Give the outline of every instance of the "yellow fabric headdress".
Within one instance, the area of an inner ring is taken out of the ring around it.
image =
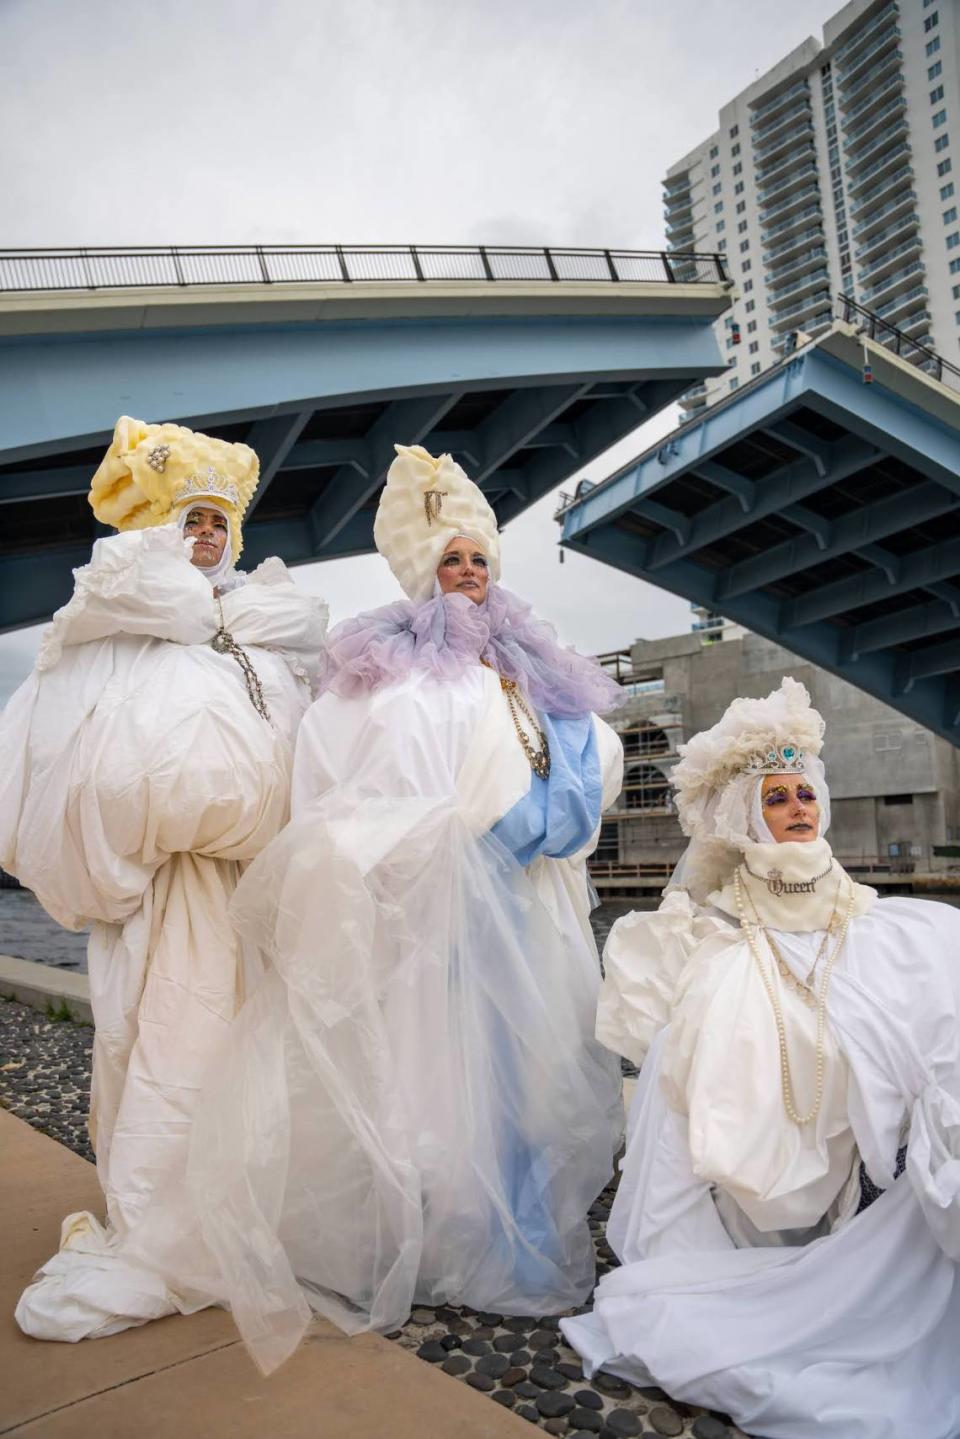
[[[476,542],[487,558],[491,580],[500,580],[500,547],[495,513],[481,490],[448,454],[435,458],[422,446],[398,446],[380,499],[374,525],[374,542],[409,598],[418,601],[431,597],[438,565],[449,542],[459,535]]]
[[[116,423],[113,440],[92,480],[89,502],[97,519],[122,532],[174,522],[184,505],[201,503],[205,499],[214,500],[229,515],[233,562],[237,560],[242,549],[241,522],[259,479],[259,459],[249,446],[213,438],[172,423],[148,424],[123,415]]]

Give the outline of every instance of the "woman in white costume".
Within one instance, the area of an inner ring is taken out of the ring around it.
[[[90,499],[96,516],[122,532],[96,541],[90,563],[76,572],[76,590],[45,633],[34,672],[11,700],[0,721],[0,864],[33,890],[50,915],[69,929],[91,926],[88,963],[95,1032],[90,1128],[108,1215],[105,1228],[89,1213],[66,1218],[59,1251],[25,1293],[16,1312],[21,1328],[37,1338],[72,1340],[102,1335],[207,1301],[201,1291],[175,1290],[151,1252],[150,1232],[182,1185],[194,1104],[205,1071],[243,997],[243,978],[227,905],[241,872],[287,820],[294,735],[319,674],[326,624],[325,606],[295,588],[280,560],[268,560],[249,576],[237,572],[242,516],[256,485],[259,466],[254,451],[169,424],[149,425],[124,417],[94,479]]]
[[[349,1331],[395,1329],[416,1303],[458,1303],[515,1314],[562,1312],[590,1294],[595,1267],[585,1212],[610,1175],[620,1130],[618,1062],[592,1038],[600,966],[590,930],[585,860],[596,841],[601,812],[621,786],[620,740],[591,711],[616,706],[619,690],[594,663],[560,647],[552,631],[500,585],[496,518],[479,489],[450,458],[399,446],[376,516],[375,540],[409,598],[340,625],[331,635],[325,691],[304,719],[297,745],[291,823],[248,870],[230,907],[236,924],[265,962],[265,977],[233,1027],[223,1064],[201,1104],[190,1162],[190,1190],[239,1328],[262,1369],[270,1371],[294,1348],[315,1310]]]
[[[610,933],[597,1031],[604,1044],[644,1066],[632,1107],[621,1183],[607,1234],[623,1265],[598,1285],[593,1311],[561,1325],[587,1364],[730,1414],[745,1431],[771,1439],[956,1439],[960,1424],[960,915],[947,905],[901,898],[881,899],[845,875],[826,842],[830,803],[820,756],[823,724],[802,686],[789,679],[765,700],[737,699],[715,727],[689,741],[673,774],[681,823],[691,843],[658,913],[627,915]]]

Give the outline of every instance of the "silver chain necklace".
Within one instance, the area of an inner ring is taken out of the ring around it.
[[[220,617],[220,627],[210,643],[215,653],[230,655],[239,665],[243,673],[250,702],[261,717],[269,724],[271,720],[264,696],[260,680],[249,657],[226,628],[221,598],[216,596]]]
[[[780,869],[773,868],[765,875],[759,875],[750,869],[745,860],[744,867],[747,873],[756,880],[765,883],[771,895],[778,898],[785,895],[804,894],[814,894],[819,881],[827,877],[833,868],[832,857],[826,868],[819,874],[808,880],[798,881],[787,881]]]

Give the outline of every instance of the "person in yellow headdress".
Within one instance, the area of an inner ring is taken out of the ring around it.
[[[64,1220],[60,1248],[19,1301],[16,1319],[36,1338],[70,1340],[102,1335],[211,1300],[201,1287],[172,1289],[156,1241],[182,1184],[197,1094],[246,990],[241,952],[226,908],[241,873],[287,820],[293,740],[323,665],[326,607],[296,587],[279,559],[269,559],[248,576],[237,571],[243,514],[256,487],[259,465],[253,450],[169,424],[153,425],[123,417],[91,486],[94,515],[120,532],[95,543],[90,563],[77,571],[74,594],[46,630],[35,669],[0,718],[0,746],[8,762],[0,783],[0,864],[33,890],[51,917],[72,930],[91,926],[87,965],[96,1026],[90,1127],[106,1203],[106,1224],[86,1212]]]

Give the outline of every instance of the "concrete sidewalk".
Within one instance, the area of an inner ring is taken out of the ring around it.
[[[89,995],[88,975],[0,953],[0,996],[14,1000],[45,1012],[56,1011],[60,1015],[66,1007],[72,1019],[88,1024],[94,1022]]]
[[[35,1342],[21,1334],[12,1317],[17,1299],[34,1272],[56,1249],[62,1216],[77,1209],[102,1210],[94,1166],[0,1110],[0,1417],[0,1435],[28,1439],[237,1439],[320,1439],[341,1435],[359,1439],[519,1439],[530,1430],[525,1421],[392,1343],[372,1334],[349,1339],[332,1326],[317,1320],[301,1350],[269,1380],[261,1378],[239,1340],[229,1315],[217,1310],[163,1320],[110,1338],[70,1345]]]

